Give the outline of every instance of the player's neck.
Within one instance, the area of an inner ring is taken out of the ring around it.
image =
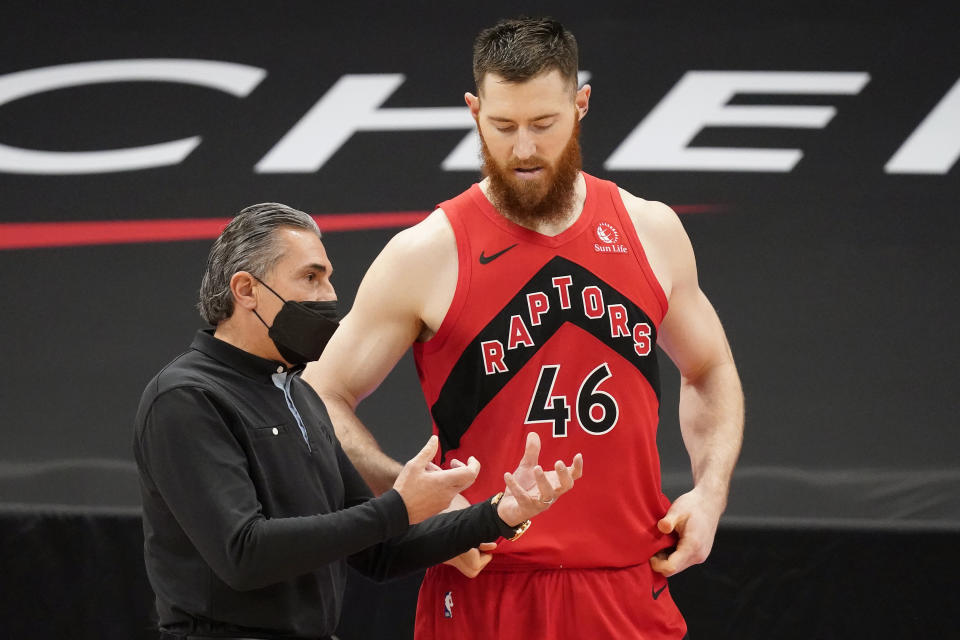
[[[546,236],[552,237],[558,235],[568,229],[578,220],[584,205],[586,194],[586,184],[581,171],[575,179],[573,200],[564,215],[557,220],[541,221],[515,218],[508,212],[497,208],[498,213],[508,220],[518,225]],[[479,185],[486,198],[492,202],[489,191],[489,178],[485,178]]]

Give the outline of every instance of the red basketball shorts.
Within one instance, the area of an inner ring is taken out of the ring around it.
[[[415,640],[475,639],[480,640],[580,640],[584,638],[638,640],[678,640],[686,634],[686,625],[670,595],[666,580],[645,564],[617,569],[562,569],[500,570],[490,565],[475,579],[467,578],[451,566],[439,565],[428,569],[420,590],[416,617]]]

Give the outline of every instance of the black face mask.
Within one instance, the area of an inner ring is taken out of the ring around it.
[[[268,327],[268,333],[284,360],[293,365],[304,364],[318,359],[330,338],[338,326],[337,301],[310,301],[298,302],[284,299],[260,279],[256,279],[285,303],[274,319],[272,326],[268,326],[254,309],[254,312],[264,325]]]

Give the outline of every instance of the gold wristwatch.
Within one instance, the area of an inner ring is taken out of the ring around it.
[[[507,524],[507,528],[512,528],[514,533],[512,537],[507,538],[508,541],[517,541],[531,525],[531,520],[528,519],[515,527],[512,527]],[[505,493],[501,491],[491,499],[491,504],[496,506],[503,497]],[[496,517],[500,517],[498,513]]]

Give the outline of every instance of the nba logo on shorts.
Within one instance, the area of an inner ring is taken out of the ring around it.
[[[445,618],[452,618],[453,616],[452,610],[453,606],[452,591],[447,591],[444,597],[443,606],[443,614]]]

